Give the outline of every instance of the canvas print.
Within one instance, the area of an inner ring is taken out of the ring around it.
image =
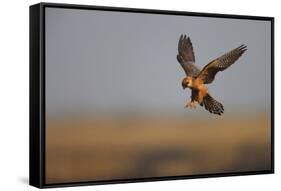
[[[45,7],[45,169],[45,184],[72,183],[94,181],[123,180],[168,177],[173,177],[266,171],[272,170],[271,146],[272,134],[271,91],[271,22],[266,20],[230,18],[221,18],[201,16],[174,15],[67,8]]]

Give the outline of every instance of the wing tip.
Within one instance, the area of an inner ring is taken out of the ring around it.
[[[240,52],[244,53],[247,49],[247,45],[243,44],[241,45],[237,48]]]
[[[183,33],[180,35],[179,41],[180,39],[180,41],[185,40],[190,40],[190,37],[187,35]]]
[[[180,36],[180,40],[182,40],[184,35],[185,34],[181,34]]]
[[[179,40],[181,41],[185,39],[186,38],[186,34],[182,33],[180,36]]]

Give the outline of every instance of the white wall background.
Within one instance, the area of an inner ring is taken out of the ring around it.
[[[29,5],[37,3],[40,1],[32,0],[27,1],[19,0],[7,0],[1,1],[0,10],[0,119],[0,190],[31,190],[38,190],[28,185],[28,119],[29,65]],[[60,0],[62,1],[52,0],[54,2],[111,6],[175,10],[201,12],[270,16],[275,16],[275,44],[276,54],[275,61],[276,85],[275,90],[276,104],[275,147],[276,173],[273,175],[264,175],[233,177],[220,178],[198,179],[144,183],[120,184],[111,185],[91,186],[67,188],[67,190],[88,190],[109,191],[122,190],[126,191],[157,190],[214,190],[218,191],[223,190],[256,190],[277,190],[281,183],[280,163],[281,159],[280,150],[281,141],[280,130],[281,119],[280,113],[281,103],[279,99],[281,92],[277,85],[281,82],[281,75],[277,75],[281,72],[279,51],[280,51],[281,42],[278,34],[281,34],[281,17],[280,6],[277,0],[235,0],[230,1],[220,0],[205,1],[201,0],[175,0],[171,1],[155,0],[98,0],[94,1],[88,0]]]

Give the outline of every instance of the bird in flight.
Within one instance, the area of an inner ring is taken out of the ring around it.
[[[215,59],[209,63],[201,70],[195,65],[195,57],[192,44],[190,38],[185,35],[181,35],[178,44],[178,52],[177,59],[183,68],[187,76],[182,80],[182,85],[183,89],[187,88],[187,87],[191,89],[191,101],[188,102],[185,107],[196,108],[197,103],[202,106],[211,113],[215,114],[220,115],[225,111],[223,105],[212,97],[211,96],[205,84],[209,84],[213,82],[217,73],[224,70],[230,66],[235,63],[242,54],[247,50],[245,45],[242,45],[226,53],[220,57]]]

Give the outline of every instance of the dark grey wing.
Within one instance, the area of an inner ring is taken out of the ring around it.
[[[200,70],[195,64],[195,58],[193,48],[191,41],[189,37],[187,39],[186,35],[181,35],[178,44],[178,52],[177,59],[183,68],[187,76],[195,76],[199,74]]]
[[[204,84],[208,84],[212,82],[214,80],[217,73],[217,72],[222,71],[229,67],[230,66],[235,63],[242,54],[247,50],[245,45],[242,45],[232,50],[218,58],[212,61],[204,67],[198,75],[197,78],[201,79]]]

